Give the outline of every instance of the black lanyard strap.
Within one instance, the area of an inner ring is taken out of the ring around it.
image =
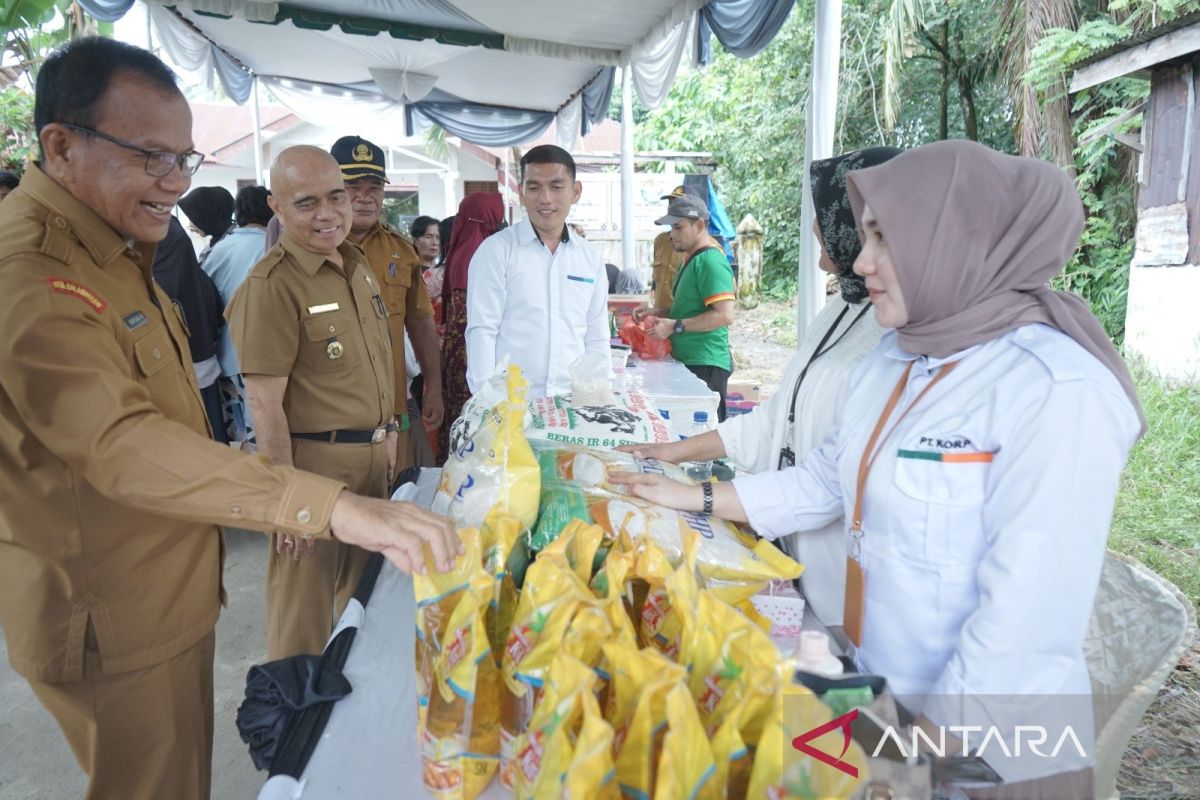
[[[788,422],[790,426],[795,420],[795,407],[800,389],[809,369],[816,360],[834,348],[846,336],[859,320],[863,318],[867,312],[871,308],[871,304],[867,302],[837,339],[826,346],[832,336],[850,309],[849,304],[842,310],[832,325],[825,333],[805,365],[798,377],[791,396],[791,400],[788,410]],[[785,442],[785,446],[790,448],[791,442]]]

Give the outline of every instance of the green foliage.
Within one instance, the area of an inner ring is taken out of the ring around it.
[[[1156,378],[1143,366],[1135,363],[1132,371],[1147,420],[1148,432],[1132,451],[1122,479],[1109,540],[1109,547],[1136,558],[1174,583],[1200,608],[1200,591],[1200,494],[1195,490],[1200,484],[1200,387],[1173,385]]]
[[[12,171],[22,172],[36,144],[33,132],[33,99],[31,95],[15,87],[10,87],[0,92],[0,164],[0,168]]]

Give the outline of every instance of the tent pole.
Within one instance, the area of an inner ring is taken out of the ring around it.
[[[257,184],[265,186],[266,182],[264,175],[263,164],[262,139],[261,123],[259,103],[259,79],[256,73],[252,79],[252,112],[255,180]]]
[[[841,32],[842,0],[815,0],[814,44],[809,96],[807,100],[804,164],[802,176],[801,241],[798,268],[798,297],[797,320],[799,340],[803,340],[805,332],[824,303],[824,273],[818,269],[819,249],[816,239],[811,233],[814,213],[809,177],[809,166],[812,161],[830,157],[832,153],[836,115]]]
[[[620,161],[621,195],[622,268],[635,268],[635,234],[633,218],[634,148],[634,125],[632,109],[632,68],[630,63],[623,66],[622,79],[622,128]]]

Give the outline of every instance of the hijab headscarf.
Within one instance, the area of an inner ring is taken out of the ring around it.
[[[991,340],[1027,323],[1044,323],[1066,334],[1108,367],[1122,385],[1146,427],[1131,376],[1103,328],[1080,296],[1051,289],[1048,284],[1073,254],[1084,226],[1083,208],[1072,179],[1057,166],[1035,159],[1004,155],[969,141],[941,141],[908,151],[885,164],[849,174],[846,185],[856,219],[861,220],[864,204],[872,209],[893,262],[910,320],[898,330],[900,347],[911,353],[942,357]]]
[[[858,304],[868,298],[864,279],[853,272],[853,265],[859,254],[861,246],[854,215],[846,189],[846,176],[851,171],[879,165],[901,154],[902,150],[890,147],[873,147],[826,159],[816,160],[810,164],[810,184],[814,202],[815,214],[824,249],[837,269],[836,277],[841,295],[847,303]]]
[[[463,199],[455,216],[448,252],[445,282],[448,291],[466,290],[467,286],[468,270],[472,258],[484,240],[503,226],[504,216],[503,200],[500,194],[495,192],[476,192],[468,195]]]
[[[195,227],[199,229],[207,236],[211,237],[209,245],[215,244],[233,225],[233,217],[236,205],[234,197],[224,187],[198,187],[180,199],[178,205]]]

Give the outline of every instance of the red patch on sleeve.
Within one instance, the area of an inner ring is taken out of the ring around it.
[[[87,287],[69,279],[57,277],[50,277],[45,280],[52,290],[58,293],[75,297],[83,302],[98,313],[102,313],[107,307],[107,301]]]

